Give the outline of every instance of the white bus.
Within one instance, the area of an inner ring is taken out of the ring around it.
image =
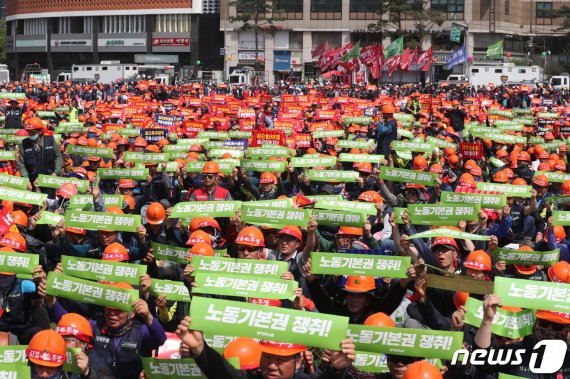
[[[71,74],[71,80],[91,80],[100,83],[106,83],[115,82],[119,80],[127,80],[137,76],[139,72],[138,68],[139,66],[135,64],[121,64],[120,62],[112,61],[103,61],[99,64],[72,65]]]
[[[544,81],[543,69],[539,66],[516,66],[512,63],[505,63],[501,65],[494,65],[476,64],[469,66],[469,84],[475,86],[493,84],[497,86],[500,85],[512,83],[535,83]]]

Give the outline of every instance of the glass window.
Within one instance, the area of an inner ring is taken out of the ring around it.
[[[552,7],[552,3],[550,2],[537,2],[536,5],[536,17],[539,18],[550,18],[551,16]]]
[[[495,73],[502,73],[502,69],[495,69],[495,71],[494,69]]]
[[[520,73],[524,73],[522,74],[526,73],[526,69],[519,69],[518,72]]]
[[[378,0],[351,0],[350,3],[350,12],[375,12],[378,8],[379,4]]]
[[[303,16],[303,0],[276,0],[275,4],[280,16],[291,20],[302,20]]]
[[[472,69],[471,72],[474,73],[478,73],[479,71],[479,69]]]
[[[328,12],[342,12],[342,0],[311,0],[311,12],[317,12],[321,13]]]
[[[69,20],[69,33],[84,33],[84,18],[82,17],[70,17]]]
[[[431,9],[443,13],[443,16],[450,20],[452,16],[455,13],[457,20],[462,20],[464,16],[464,0],[431,0]]]
[[[505,0],[504,7],[504,11],[505,15],[507,15],[508,17],[510,10],[510,0]]]

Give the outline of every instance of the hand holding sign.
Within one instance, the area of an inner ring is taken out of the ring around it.
[[[133,312],[138,316],[140,316],[145,324],[150,327],[153,321],[153,317],[149,310],[147,302],[141,299],[137,299],[133,305]]]
[[[341,370],[346,368],[354,362],[356,358],[355,346],[350,339],[344,339],[341,344],[341,351],[329,351],[328,354],[330,358],[329,364],[336,370]]]
[[[185,316],[183,320],[180,323],[177,328],[176,333],[180,338],[183,344],[187,345],[189,347],[191,355],[194,357],[199,356],[202,352],[204,348],[204,340],[203,333],[199,331],[195,331],[190,329],[191,319],[189,316]]]

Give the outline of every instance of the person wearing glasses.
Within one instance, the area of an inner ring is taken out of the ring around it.
[[[218,182],[220,171],[219,165],[215,162],[211,161],[206,163],[205,163],[202,169],[202,175],[204,186],[195,190],[190,196],[190,201],[231,201],[232,199],[230,192],[226,189],[221,187]]]

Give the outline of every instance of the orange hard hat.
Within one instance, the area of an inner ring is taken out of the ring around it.
[[[136,181],[132,179],[120,179],[118,183],[118,188],[123,189],[128,189],[135,188],[136,186]]]
[[[418,155],[413,160],[413,169],[416,170],[423,170],[428,166],[428,162],[424,156]]]
[[[455,167],[459,162],[459,157],[457,155],[453,155],[448,158],[448,162],[450,166]]]
[[[430,173],[443,174],[444,170],[442,166],[439,164],[435,163],[430,166],[429,171]]]
[[[561,187],[561,191],[562,195],[570,195],[570,180],[566,180],[562,183]]]
[[[134,148],[135,147],[146,147],[148,143],[147,142],[144,138],[140,137],[136,137],[133,143]]]
[[[470,159],[466,161],[463,166],[466,170],[470,170],[472,167],[477,166],[477,164],[474,160]]]
[[[474,178],[471,174],[467,173],[465,173],[461,175],[459,179],[459,184],[465,186],[466,186],[472,189],[475,189],[477,186],[476,182]]]
[[[455,249],[455,251],[459,250],[458,246],[454,238],[445,236],[437,236],[433,241],[431,246],[432,250],[437,246],[442,245],[447,247],[451,247]]]
[[[120,208],[118,206],[112,205],[106,208],[106,212],[109,213],[120,215],[124,214],[124,211]]]
[[[570,264],[565,261],[560,261],[548,268],[548,275],[551,281],[553,282],[570,284]]]
[[[531,160],[530,156],[527,152],[523,151],[522,151],[518,153],[517,159],[518,161],[522,161],[531,162]]]
[[[482,170],[478,165],[474,165],[469,171],[469,173],[475,177],[479,177],[482,176]]]
[[[535,176],[532,181],[534,185],[542,187],[548,187],[549,183],[548,177],[546,175],[542,174]]]
[[[201,218],[199,223],[198,224],[197,228],[199,229],[204,228],[211,227],[219,231],[221,231],[218,221],[213,218],[209,217],[204,217],[206,218]]]
[[[395,109],[394,109],[393,105],[389,104],[384,104],[381,109],[381,113],[386,114],[391,114],[395,113]]]
[[[224,350],[223,355],[225,359],[234,358],[239,358],[240,366],[240,370],[249,370],[258,368],[260,365],[261,354],[262,354],[261,348],[257,342],[251,338],[245,337],[238,337],[227,345]]]
[[[241,230],[238,234],[235,241],[236,244],[259,247],[264,247],[264,238],[263,234],[257,227],[253,226],[248,226]]]
[[[129,261],[129,256],[128,251],[122,244],[117,242],[113,242],[105,248],[102,256],[102,260],[109,261],[120,262]]]
[[[440,371],[437,367],[425,360],[420,361],[408,365],[402,379],[442,379],[443,377]]]
[[[366,318],[363,324],[363,325],[367,326],[386,327],[395,327],[395,323],[389,316],[382,312],[378,312],[371,315]]]
[[[218,164],[216,162],[210,161],[208,162],[206,162],[202,168],[202,173],[220,174],[220,169]]]
[[[555,165],[554,169],[558,171],[566,172],[567,167],[566,162],[565,162],[562,160],[557,160],[555,164]]]
[[[513,180],[512,184],[515,185],[522,185],[526,186],[527,184],[526,180],[522,178],[517,178]]]
[[[508,178],[506,173],[502,171],[497,171],[493,176],[493,181],[497,183],[506,183],[508,182]]]
[[[199,157],[199,155],[195,152],[189,152],[186,156],[186,160],[191,161],[198,161]]]
[[[463,264],[464,267],[480,271],[491,271],[491,259],[489,255],[485,251],[481,250],[475,250],[468,255]]]
[[[136,206],[136,199],[132,196],[128,195],[124,195],[123,200],[123,209],[127,208],[130,210],[135,210]]]
[[[33,336],[26,350],[26,354],[29,361],[40,366],[53,367],[58,367],[63,365],[66,361],[66,345],[63,337],[56,332],[50,329],[46,329],[38,332]]]
[[[146,152],[155,153],[160,153],[160,149],[159,146],[153,144],[145,146],[145,150]]]
[[[454,304],[457,309],[461,308],[460,307],[465,305],[467,300],[469,297],[469,293],[465,292],[456,292],[453,299]]]
[[[496,152],[496,157],[500,159],[505,157],[509,156],[508,152],[506,150],[502,149],[501,149]]]
[[[164,138],[160,139],[157,143],[159,147],[162,147],[170,144],[169,140],[167,138]]]
[[[87,141],[87,146],[92,147],[97,147],[97,140],[94,138],[88,138]]]
[[[263,340],[259,342],[262,353],[265,354],[288,357],[288,356],[293,356],[299,354],[307,349],[305,345],[268,341]]]
[[[358,200],[360,201],[373,203],[377,204],[378,203],[382,204],[382,197],[376,191],[370,190],[362,193],[358,196]]]
[[[24,129],[27,130],[40,130],[45,128],[45,126],[42,120],[38,117],[31,117],[25,121]]]
[[[16,210],[18,211],[14,211],[11,213],[14,223],[27,229],[28,227],[28,216],[22,211],[20,210]]]
[[[258,181],[262,184],[277,184],[277,177],[272,173],[268,172],[264,172],[261,174],[260,181]]]
[[[456,155],[456,149],[452,147],[447,147],[446,149],[445,147],[444,154],[446,158],[448,158],[452,156],[452,155]]]
[[[193,246],[190,250],[189,254],[192,255],[211,256],[215,256],[214,252],[212,248],[209,244],[202,242],[203,243],[198,243]]]
[[[190,234],[188,239],[186,242],[186,246],[192,246],[198,243],[206,243],[210,245],[211,245],[212,241],[209,234],[201,230],[195,230]]]
[[[0,247],[6,247],[11,248],[17,251],[24,253],[26,252],[26,241],[23,235],[17,232],[7,232],[0,240]]]
[[[199,228],[199,226],[202,220],[202,218],[194,218],[190,221],[189,228],[189,232],[191,233]]]
[[[359,293],[363,293],[372,291],[376,289],[375,279],[371,276],[348,276],[344,289],[344,290],[348,292]]]
[[[166,212],[164,208],[161,203],[157,202],[153,202],[147,207],[146,214],[147,222],[152,225],[158,225],[162,223],[166,217]]]
[[[302,242],[302,233],[300,229],[296,226],[292,225],[285,225],[278,233],[278,234],[283,235],[289,235],[294,237],[300,242]]]
[[[342,226],[340,226],[339,231],[338,229],[337,235],[347,235],[362,236],[363,232],[362,228],[358,227]]]
[[[57,325],[56,330],[57,333],[62,336],[72,336],[80,340],[85,342],[90,343],[93,337],[93,333],[92,328],[88,320],[84,317],[76,313],[68,313],[63,315]]]
[[[2,208],[2,209],[6,209],[9,212],[13,212],[14,208],[14,204],[12,201],[6,200],[2,200],[1,204]]]
[[[65,229],[66,233],[69,233],[82,235],[86,235],[86,229],[76,228],[70,227],[66,227]]]
[[[539,310],[535,313],[537,318],[551,322],[562,325],[570,325],[570,313],[559,312]]]

